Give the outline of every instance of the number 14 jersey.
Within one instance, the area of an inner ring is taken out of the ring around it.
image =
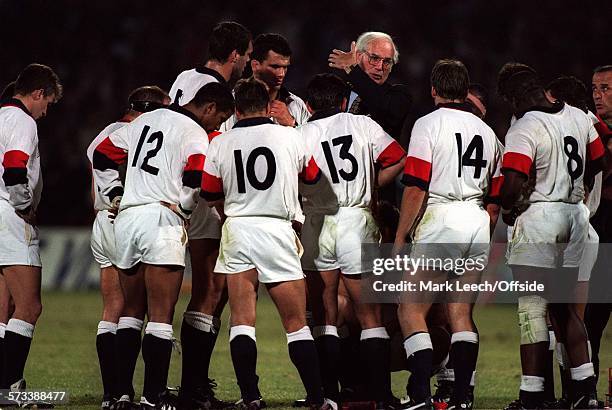
[[[479,118],[470,112],[466,104],[438,104],[438,109],[416,121],[413,127],[402,182],[409,186],[417,186],[429,192],[428,204],[445,203],[457,201],[473,201],[481,204],[486,197],[493,198],[498,197],[502,182],[500,168],[503,148],[492,129]]]

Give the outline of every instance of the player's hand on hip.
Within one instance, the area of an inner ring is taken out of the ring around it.
[[[273,100],[270,104],[270,116],[276,120],[280,125],[287,126],[295,126],[296,124],[294,117],[290,113],[286,104],[283,102],[277,100]]]
[[[332,51],[328,58],[329,66],[335,68],[350,71],[350,67],[351,68],[357,64],[356,43],[353,41],[351,44],[351,49],[347,52],[340,50],[336,49],[332,50]]]
[[[165,207],[169,209],[181,218],[183,222],[186,229],[188,228],[189,224],[189,218],[187,214],[183,212],[179,206],[178,205],[169,203],[164,201],[160,201],[160,204]]]

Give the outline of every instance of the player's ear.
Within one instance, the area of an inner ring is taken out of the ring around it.
[[[260,62],[256,60],[252,59],[250,61],[251,67],[251,71],[254,72],[258,70],[260,65]]]
[[[216,104],[215,102],[211,102],[206,104],[205,105],[204,110],[204,114],[209,115],[213,115],[216,111]]]
[[[228,58],[228,61],[235,64],[236,63],[237,63],[240,56],[236,49],[234,49],[230,54]]]
[[[432,98],[433,98],[437,97],[437,93],[434,87],[432,85],[431,90],[431,94]]]
[[[347,109],[348,101],[346,97],[343,97],[341,105],[341,111],[345,112]]]
[[[39,100],[43,98],[44,96],[44,90],[42,89],[37,89],[39,90],[34,90],[31,94],[32,98],[35,100]]]

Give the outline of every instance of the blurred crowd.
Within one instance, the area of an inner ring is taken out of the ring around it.
[[[406,129],[410,130],[410,122],[432,109],[429,81],[430,69],[438,58],[457,57],[466,63],[472,80],[489,88],[491,102],[486,120],[502,138],[509,124],[510,113],[504,110],[495,94],[495,80],[499,69],[506,61],[519,61],[532,65],[547,80],[561,74],[572,74],[589,84],[594,66],[610,63],[612,28],[601,2],[562,2],[551,0],[524,2],[474,0],[421,2],[381,0],[291,2],[217,1],[142,2],[16,1],[0,0],[0,88],[10,81],[29,63],[38,62],[52,66],[64,82],[65,97],[51,109],[53,114],[38,124],[44,181],[43,199],[38,211],[41,225],[89,225],[93,219],[90,195],[90,173],[85,151],[90,141],[110,122],[117,120],[125,108],[128,93],[137,86],[155,84],[167,90],[178,73],[205,60],[207,35],[216,23],[223,20],[236,20],[248,27],[254,35],[264,32],[278,32],[287,37],[293,49],[292,64],[285,84],[299,95],[314,74],[328,70],[327,56],[334,47],[346,50],[361,32],[369,30],[385,31],[393,36],[400,51],[400,63],[394,67],[390,81],[408,84],[412,89],[413,105]],[[406,137],[394,136],[405,144]]]

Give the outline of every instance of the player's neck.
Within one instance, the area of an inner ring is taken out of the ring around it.
[[[458,103],[462,103],[466,101],[462,99],[449,99],[436,96],[434,99],[434,104],[437,106],[441,104]]]
[[[233,68],[231,63],[221,63],[215,60],[210,60],[205,63],[205,67],[213,70],[217,72],[227,81],[230,79]]]
[[[237,114],[237,117],[238,121],[247,119],[256,118],[264,118],[269,116],[268,112],[264,110],[256,112],[248,113],[242,114],[244,113]]]
[[[28,95],[25,96],[18,94],[13,97],[14,98],[18,100],[26,107],[29,112],[32,112],[32,106],[33,102],[32,98]]]
[[[277,99],[279,93],[279,89],[275,89],[271,88],[269,90],[269,95],[270,101],[273,101]]]

